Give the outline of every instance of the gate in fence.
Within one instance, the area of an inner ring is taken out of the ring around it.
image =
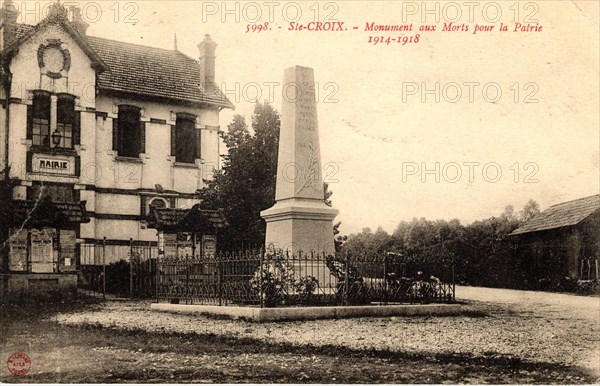
[[[267,254],[262,251],[247,251],[238,253],[217,255],[206,258],[162,258],[158,260],[158,275],[157,301],[174,303],[224,305],[245,305],[267,307],[298,305],[340,305],[454,302],[454,269],[451,261],[422,261],[392,254],[384,254],[380,256],[354,258],[329,256],[314,253],[293,255],[285,253]]]
[[[102,298],[110,297],[133,298],[151,298],[156,296],[156,263],[158,255],[157,246],[135,244],[131,240],[129,245],[108,245],[104,241],[97,243],[86,243],[80,245],[80,257],[78,285],[78,290],[84,295]]]

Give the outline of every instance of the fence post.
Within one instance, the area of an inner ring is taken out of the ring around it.
[[[455,302],[455,263],[454,258],[453,256],[452,263],[452,298],[452,302]]]
[[[155,265],[155,286],[156,302],[159,303],[159,299],[160,295],[159,293],[160,277],[159,271],[160,255],[160,249],[158,249],[157,254]]]
[[[190,260],[188,255],[186,254],[184,258],[185,259],[185,263],[186,269],[185,268],[186,276],[185,294],[186,300],[186,304],[191,304],[193,303],[191,294],[190,285],[190,273],[192,261]]]
[[[264,291],[263,286],[263,265],[264,259],[263,254],[263,250],[262,246],[259,250],[259,269],[260,275],[259,290],[259,294],[260,308],[264,308],[264,304],[263,291]]]
[[[133,265],[134,261],[133,252],[133,240],[131,237],[129,242],[130,252],[130,259],[129,286],[129,299],[133,298]]]
[[[222,284],[223,286],[222,279],[222,267],[221,260],[220,258],[218,262],[217,260],[217,275],[218,281],[219,301],[219,306],[222,306]]]
[[[102,243],[102,267],[103,265],[102,272],[102,277],[103,279],[102,284],[102,288],[103,298],[105,301],[106,297],[106,236],[104,236]]]
[[[384,288],[384,293],[383,300],[385,305],[387,305],[388,295],[388,289],[387,270],[387,259],[388,255],[387,252],[384,252],[384,268],[383,272]]]
[[[348,254],[346,250],[345,273],[345,279],[344,277],[345,283],[345,295],[344,293],[345,298],[344,300],[345,306],[349,306],[349,294],[350,290],[349,285],[349,279],[350,263],[350,259]]]

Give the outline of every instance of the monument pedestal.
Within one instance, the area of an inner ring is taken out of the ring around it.
[[[333,230],[333,220],[340,211],[328,207],[322,200],[293,198],[279,201],[271,208],[261,212],[261,215],[266,222],[267,227],[266,236],[266,243],[267,249],[271,246],[293,254],[300,252],[307,255],[311,252],[320,254],[324,252],[326,255],[335,253]]]

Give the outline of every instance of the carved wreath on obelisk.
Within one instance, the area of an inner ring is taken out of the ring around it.
[[[306,188],[314,186],[318,181],[320,176],[319,163],[319,152],[314,143],[312,141],[307,144],[307,154],[304,165],[301,165],[301,172],[299,177],[300,179],[300,184],[296,191],[296,195],[300,193]]]

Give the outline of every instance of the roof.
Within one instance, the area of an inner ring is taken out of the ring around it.
[[[168,50],[88,36],[87,40],[93,48],[108,65],[110,69],[98,76],[98,87],[102,90],[130,93],[186,101],[194,103],[205,103],[224,107],[233,108],[232,104],[221,91],[216,83],[201,86],[202,82],[200,78],[200,66],[198,62],[176,50]]]
[[[14,214],[11,220],[13,224],[22,226],[27,222],[27,226],[47,225],[59,227],[83,223],[88,223],[90,219],[85,208],[86,204],[84,201],[77,203],[53,202],[48,195],[41,200],[13,200],[13,206]]]
[[[545,210],[511,233],[511,235],[515,235],[541,231],[577,225],[594,213],[600,210],[600,194],[588,197],[582,198],[554,205]]]
[[[79,34],[78,38],[84,42],[107,68],[97,76],[99,90],[111,93],[126,93],[134,96],[157,97],[179,102],[183,101],[194,104],[207,104],[234,109],[233,105],[222,92],[216,83],[202,84],[200,66],[199,62],[176,50],[169,50]],[[19,45],[36,31],[43,22],[35,26],[17,24],[15,46]]]
[[[148,220],[148,227],[161,230],[192,231],[211,230],[225,226],[225,219],[222,211],[214,210],[206,210],[200,209],[199,204],[195,204],[191,209],[154,208],[152,206]]]

